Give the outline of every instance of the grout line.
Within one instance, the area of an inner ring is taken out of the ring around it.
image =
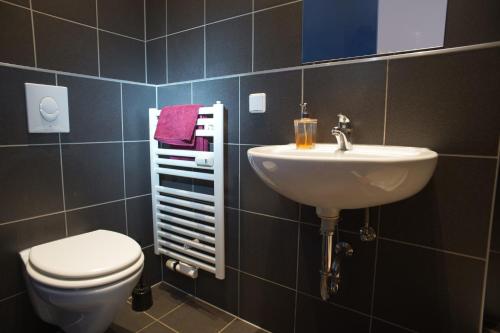
[[[69,235],[68,230],[67,214],[66,209],[65,188],[64,181],[63,160],[62,150],[61,139],[61,135],[60,133],[58,134],[59,140],[59,147],[60,163],[61,181],[61,185],[63,204],[64,215],[65,225],[65,233],[66,237]]]
[[[158,320],[157,323],[158,323],[163,326],[171,330],[176,333],[180,333],[180,332],[174,329],[168,325]]]
[[[140,248],[143,250],[144,250],[154,246],[154,243],[148,245]]]
[[[235,317],[232,320],[226,324],[222,329],[217,332],[220,333],[221,333],[227,328],[234,322],[239,318]]]
[[[384,237],[377,237],[382,240],[400,244],[405,245],[412,246],[428,250],[439,252],[441,253],[454,255],[471,259],[483,262],[487,261],[486,260],[485,258],[469,255],[457,252],[441,249],[423,245],[418,244],[409,242],[392,239]]]
[[[204,11],[204,23],[203,27],[204,29],[203,48],[204,56],[203,54],[204,60],[204,78],[208,77],[207,76],[207,57],[206,53],[207,37],[206,26],[207,28],[206,21],[206,0],[203,1]]]
[[[271,284],[276,285],[291,291],[295,292],[297,291],[293,288],[265,278],[263,277],[258,276],[251,273],[249,273],[240,269],[239,272],[241,273],[249,276],[266,282]]]
[[[126,180],[125,157],[125,143],[123,142],[124,138],[124,132],[123,109],[123,84],[120,84],[120,106],[121,128],[121,135],[122,143],[121,141],[122,149],[122,163],[123,185],[124,206],[125,220],[125,230],[127,235],[129,234],[128,229],[127,203]]]
[[[95,144],[120,144],[124,141],[100,141],[92,142],[88,141],[90,142],[62,142],[63,145],[78,145]]]
[[[152,194],[150,193],[146,193],[144,194],[138,195],[127,197],[126,196],[125,200],[128,200],[142,197],[149,196]]]
[[[130,39],[141,42],[145,43],[143,42],[145,41],[139,38],[134,37],[126,35],[112,31],[99,28],[98,30],[101,32],[103,32],[114,35]],[[98,28],[93,28],[96,29]]]
[[[166,313],[162,315],[158,318],[152,317],[154,316],[147,314],[151,317],[159,321],[160,320],[178,309],[182,306],[188,301],[186,300],[184,301],[183,301],[179,304],[170,310]],[[183,290],[176,287],[174,288],[176,289],[183,292],[184,294],[189,295],[190,295]],[[163,283],[166,283],[167,285],[171,285],[167,283],[163,281]]]
[[[307,297],[315,299],[327,304],[331,305],[335,307],[340,308],[347,311],[353,312],[359,315],[369,318],[371,316],[368,314],[355,309],[330,301],[323,301],[320,297],[312,295],[309,294],[301,291],[298,291],[298,293]]]
[[[144,331],[144,330],[157,323],[157,320],[154,320],[148,324],[147,325],[143,327],[138,330],[135,331],[135,333],[139,333]]]
[[[242,146],[238,145],[238,263],[238,269],[241,267],[241,213],[239,210],[241,207],[241,147]],[[238,77],[238,143],[242,142],[241,141],[241,77]],[[237,287],[238,285],[237,293],[237,314],[241,316],[240,310],[241,296],[240,290],[241,284],[240,277],[240,273],[238,270],[237,278]]]
[[[388,101],[388,93],[389,73],[389,64],[390,60],[386,60],[386,69],[385,88],[385,95],[384,110],[384,114],[383,133],[383,137],[382,144],[385,145],[386,143],[386,139],[387,121]]]
[[[146,0],[143,0],[143,15],[144,27],[143,32],[144,40],[143,38],[144,46],[144,54],[145,74],[145,81],[147,84],[148,80],[148,70],[147,51],[146,32],[147,27],[146,22],[147,19],[146,14]]]
[[[291,219],[274,216],[268,214],[260,213],[252,211],[240,209],[240,211],[247,213],[253,214],[256,215],[265,216],[274,219],[276,219],[290,222],[299,223],[300,223],[300,221],[294,220]]]
[[[97,58],[98,74],[99,78],[101,76],[100,55],[100,44],[99,25],[98,4],[98,0],[95,0],[96,12],[96,27],[97,45]]]
[[[165,67],[165,75],[166,81],[168,84],[168,76],[169,72],[168,67],[168,35],[167,37],[168,31],[168,0],[165,0]]]
[[[0,222],[0,227],[11,224],[33,220],[41,218],[55,215],[64,213],[66,211],[57,211],[55,212],[49,213],[25,218],[14,220],[4,222]]]
[[[29,4],[30,8],[29,7],[30,13],[31,22],[32,32],[33,48],[34,62],[34,66],[38,68],[37,59],[36,40],[35,33],[34,20],[34,16],[32,6],[32,0],[29,0]]]
[[[377,214],[377,226],[375,243],[374,266],[373,278],[372,285],[372,289],[370,309],[370,313],[369,332],[370,333],[372,332],[373,322],[373,316],[375,300],[375,293],[377,266],[378,258],[379,240],[381,220],[381,207],[378,207]],[[368,219],[370,215],[370,211],[368,207],[367,211],[368,215]]]
[[[0,298],[0,303],[6,301],[7,301],[18,296],[22,295],[26,293],[26,291],[22,291],[17,293],[16,293],[12,295],[5,297],[1,299]]]
[[[297,306],[298,304],[298,291],[299,275],[299,271],[300,249],[300,245],[301,227],[300,222],[297,226],[297,246],[296,267],[296,277],[295,286],[294,311],[293,328],[293,332],[295,333],[296,331]],[[302,210],[302,205],[299,205],[299,221],[301,220]]]
[[[251,72],[254,72],[254,60],[255,38],[254,39],[255,32],[254,34],[255,26],[255,15],[254,11],[255,7],[255,0],[252,0],[252,14],[251,12],[252,17],[251,19],[252,23],[251,48]]]
[[[386,320],[375,316],[373,316],[373,319],[380,321],[395,327],[398,328],[405,330],[408,332],[415,333],[419,333],[419,332],[406,327],[400,325]]]
[[[90,208],[96,207],[109,204],[121,202],[119,201],[125,201],[125,199],[121,198],[123,199],[119,199],[100,203],[88,205],[75,208],[67,209],[66,212],[71,212],[85,209]]]
[[[482,328],[483,326],[485,304],[486,302],[487,281],[489,268],[489,263],[491,243],[492,234],[494,218],[494,213],[496,200],[498,179],[500,159],[500,135],[498,139],[497,154],[497,160],[495,172],[495,176],[493,186],[493,190],[490,211],[490,217],[487,242],[487,246],[484,272],[483,281],[480,310],[479,327]]]
[[[0,148],[13,148],[28,147],[49,146],[57,146],[59,145],[58,141],[53,143],[31,144],[18,144],[4,145],[0,145]],[[123,141],[100,141],[98,142],[61,142],[62,145],[74,145],[95,144],[105,144],[116,143],[120,143]],[[122,142],[128,143],[132,143],[149,142],[149,140],[125,140]]]
[[[0,145],[0,148],[13,148],[30,147],[49,146],[56,146],[60,144],[56,142],[53,143],[35,144],[18,144],[4,145]]]

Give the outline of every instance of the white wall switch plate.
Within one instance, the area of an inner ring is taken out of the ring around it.
[[[252,113],[264,113],[266,110],[266,94],[264,93],[254,93],[249,95],[249,112]]]
[[[68,133],[70,130],[69,126],[68,103],[68,92],[66,87],[39,84],[29,83],[25,83],[25,90],[27,111],[28,129],[30,133],[50,133],[57,132]]]

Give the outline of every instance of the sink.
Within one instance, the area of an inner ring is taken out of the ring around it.
[[[315,149],[301,150],[296,149],[295,144],[256,147],[248,150],[248,158],[253,168],[262,180],[270,187],[284,196],[297,202],[316,207],[319,216],[337,216],[340,209],[350,209],[363,208],[385,204],[405,199],[419,192],[427,183],[433,174],[437,161],[437,153],[425,148],[372,145],[354,145],[352,150],[340,151],[337,144],[316,144]]]

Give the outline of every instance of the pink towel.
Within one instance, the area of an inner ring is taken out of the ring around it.
[[[193,149],[199,151],[209,151],[209,143],[207,137],[195,137],[195,130],[199,128],[203,128],[203,126],[196,126],[196,122],[198,118],[198,113],[199,109],[202,105],[196,104],[191,105],[183,105],[167,106],[162,108],[155,132],[154,138],[161,142],[169,145],[173,148],[180,149]],[[176,157],[179,159],[186,159],[184,158]],[[200,118],[204,118],[204,116],[200,116]]]

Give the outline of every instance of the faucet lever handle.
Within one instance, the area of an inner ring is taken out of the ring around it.
[[[346,131],[347,133],[351,132],[352,128],[352,124],[350,120],[346,115],[340,113],[337,115],[338,119],[338,123],[337,128],[340,130]]]

